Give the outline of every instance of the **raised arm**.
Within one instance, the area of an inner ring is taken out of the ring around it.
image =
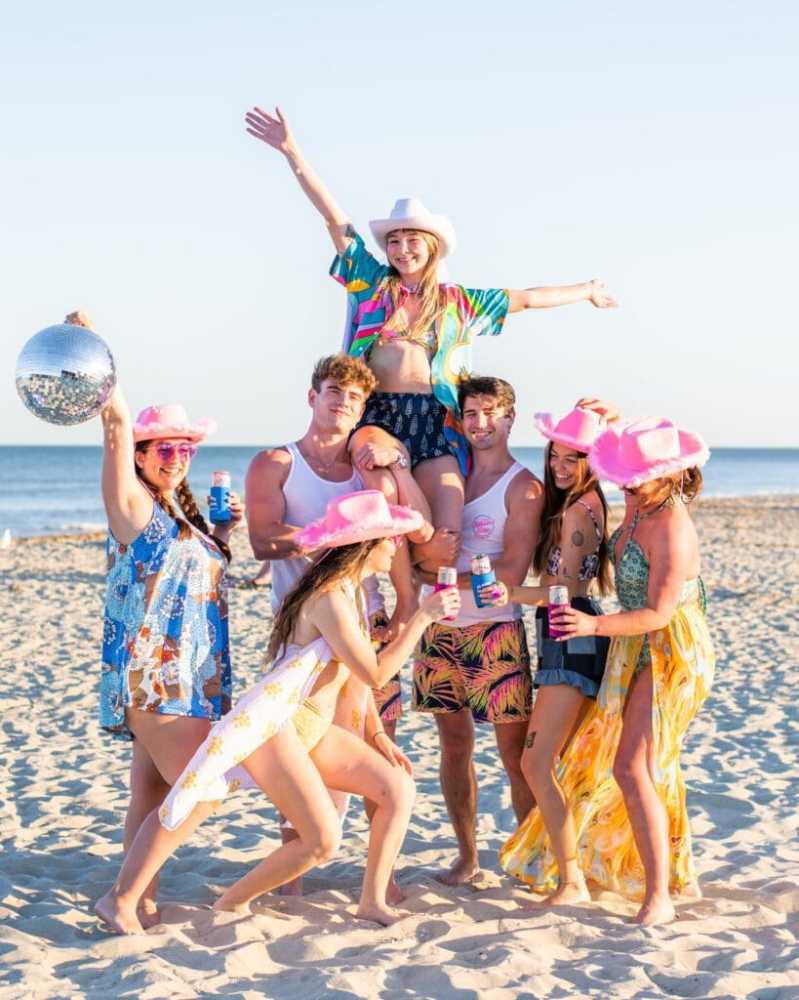
[[[509,303],[508,311],[512,313],[532,308],[548,308],[566,305],[589,300],[596,308],[612,308],[618,305],[617,301],[605,288],[604,282],[599,279],[594,279],[590,281],[572,285],[558,286],[547,286],[508,291]]]
[[[350,227],[349,220],[321,179],[304,157],[285,118],[278,107],[272,115],[257,107],[245,114],[248,133],[283,154],[306,197],[322,216],[338,253],[345,251],[350,241],[349,231]]]
[[[101,482],[103,499],[111,532],[120,543],[129,544],[141,533],[152,517],[154,500],[135,474],[133,433],[129,409],[121,389],[118,383],[100,414],[103,428],[103,456]]]
[[[250,542],[255,556],[259,560],[277,560],[296,557],[306,554],[305,550],[294,541],[294,536],[298,528],[284,523],[286,507],[283,489],[291,464],[291,456],[284,449],[268,449],[258,453],[252,460],[247,471],[245,483],[245,502]]]

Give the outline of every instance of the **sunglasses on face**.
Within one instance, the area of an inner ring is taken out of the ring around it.
[[[190,443],[182,443],[176,445],[164,442],[159,442],[153,448],[161,461],[168,462],[177,454],[181,461],[186,461],[194,457],[197,452],[197,446]]]

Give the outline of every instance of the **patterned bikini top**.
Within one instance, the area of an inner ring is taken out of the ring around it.
[[[619,602],[624,610],[634,610],[646,606],[648,589],[649,564],[639,543],[631,536],[628,540],[617,562],[616,548],[621,532],[621,524],[613,533],[609,541],[609,549],[610,557],[615,569],[615,585]],[[705,587],[701,575],[684,581],[678,606],[683,605],[697,598],[704,613],[707,603]]]
[[[579,499],[575,502],[580,504],[588,513],[593,524],[597,538],[597,547],[594,552],[583,557],[577,577],[578,581],[584,582],[592,579],[597,575],[599,564],[599,554],[603,532],[590,505]],[[562,550],[560,545],[555,545],[550,550],[547,561],[546,574],[552,577],[558,576],[561,564]]]

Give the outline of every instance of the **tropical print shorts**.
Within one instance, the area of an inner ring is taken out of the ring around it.
[[[529,655],[523,621],[478,623],[463,627],[453,627],[437,622],[427,629],[421,641],[413,673],[413,706],[415,710],[434,713],[452,713],[468,707],[476,722],[502,723],[528,720],[531,712],[532,688]]]
[[[373,695],[378,712],[383,722],[394,721],[400,718],[402,714],[400,674],[398,673],[382,687],[373,689]],[[370,616],[370,629],[382,628],[388,625],[389,619],[385,612],[379,611]],[[382,644],[373,640],[373,644],[377,650],[382,649]]]

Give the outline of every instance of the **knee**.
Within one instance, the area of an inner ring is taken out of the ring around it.
[[[542,786],[553,773],[554,761],[550,754],[542,752],[534,747],[525,750],[521,758],[521,771],[530,788],[534,791]]]
[[[329,861],[337,854],[342,838],[341,826],[336,815],[335,819],[330,819],[316,829],[311,836],[304,838],[312,861],[316,865]]]
[[[450,766],[460,764],[466,766],[471,763],[473,752],[473,739],[471,733],[464,733],[452,732],[441,735],[440,746],[442,763]]]
[[[410,813],[415,799],[416,789],[414,779],[401,768],[395,768],[390,778],[384,785],[377,805],[393,813]]]
[[[636,756],[619,751],[614,759],[613,768],[613,776],[617,783],[624,793],[634,790],[642,781],[645,769],[642,761]]]

